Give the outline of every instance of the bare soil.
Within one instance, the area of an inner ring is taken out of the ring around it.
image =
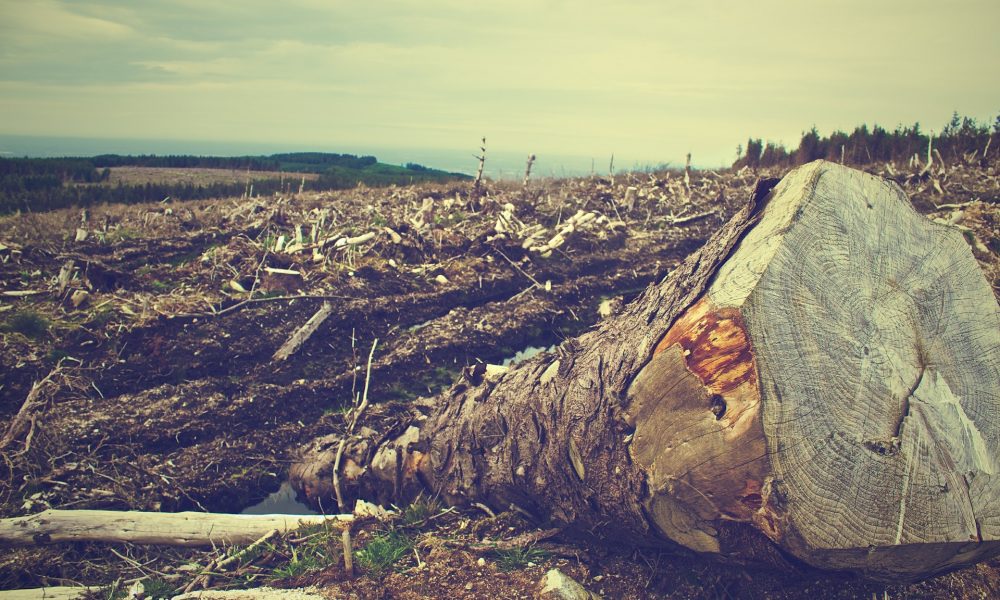
[[[110,176],[105,184],[110,185],[143,185],[148,183],[159,184],[182,184],[189,183],[195,186],[200,186],[218,183],[225,184],[242,183],[260,180],[284,180],[290,182],[290,187],[296,190],[303,177],[308,181],[314,181],[319,175],[270,171],[253,171],[234,169],[146,167],[128,166],[128,167],[110,167]]]
[[[660,280],[740,207],[757,177],[772,174],[743,172],[692,172],[689,186],[678,172],[488,185],[483,196],[473,198],[468,185],[431,185],[261,198],[93,208],[82,223],[79,210],[19,215],[0,219],[0,422],[14,425],[33,384],[56,370],[2,450],[0,517],[28,514],[50,507],[238,512],[278,488],[299,448],[317,436],[345,431],[344,411],[361,389],[368,352],[378,338],[371,371],[371,407],[362,425],[390,428],[395,408],[448,387],[464,367],[478,362],[497,363],[528,346],[548,347],[593,325],[603,312],[616,310],[646,286]],[[1000,562],[991,562],[909,586],[887,586],[805,570],[790,574],[722,564],[692,555],[617,548],[610,541],[550,537],[533,543],[546,557],[506,571],[485,547],[539,531],[514,516],[472,512],[452,512],[410,533],[416,548],[386,573],[348,579],[338,565],[281,580],[284,585],[321,584],[335,597],[384,598],[463,597],[532,597],[545,570],[556,566],[605,597],[693,598],[762,597],[991,597],[1000,594]],[[1000,290],[1000,191],[997,167],[951,165],[924,177],[883,166],[875,171],[897,179],[922,213],[967,229],[966,236],[995,290]],[[0,590],[70,582],[94,585],[159,573],[185,573],[179,566],[204,555],[129,546],[115,554],[104,544],[8,550],[0,552]],[[334,312],[291,358],[277,363],[271,356],[326,301]],[[374,522],[360,530],[359,545],[385,525]],[[75,242],[78,227],[87,230],[87,240]],[[360,244],[342,240],[374,233]],[[565,241],[552,249],[557,232]]]

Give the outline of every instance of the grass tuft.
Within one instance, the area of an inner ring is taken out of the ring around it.
[[[509,571],[527,566],[530,563],[538,564],[548,558],[549,554],[543,550],[530,546],[524,546],[507,549],[496,549],[492,551],[498,566],[501,570]]]
[[[288,562],[273,569],[270,574],[271,578],[277,580],[295,577],[314,571],[322,570],[339,561],[342,555],[340,551],[340,534],[328,524],[317,524],[300,527],[295,533],[303,541],[292,544],[288,543],[284,551],[290,555]],[[257,551],[270,552],[275,548],[269,544],[265,544]]]
[[[400,522],[403,527],[416,527],[424,524],[433,516],[443,509],[443,505],[438,499],[425,497],[422,493],[416,499],[403,510],[400,516]]]
[[[176,593],[176,587],[164,579],[156,578],[148,579],[143,582],[144,588],[144,592],[143,597],[152,600],[164,600],[172,598]]]
[[[413,548],[413,541],[406,535],[397,531],[391,531],[375,536],[361,549],[356,552],[356,563],[370,574],[377,577],[387,573],[394,565]]]
[[[32,311],[20,311],[10,317],[8,321],[0,326],[0,331],[23,334],[26,337],[37,340],[47,333],[50,327],[50,323],[48,319],[39,314]]]

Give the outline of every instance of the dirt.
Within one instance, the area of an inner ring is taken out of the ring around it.
[[[11,216],[0,223],[0,346],[0,423],[13,422],[34,384],[56,370],[22,428],[3,451],[0,517],[18,516],[49,508],[239,511],[277,489],[298,449],[317,436],[346,430],[344,411],[363,388],[367,355],[376,339],[366,426],[388,426],[395,408],[449,386],[464,367],[477,362],[498,363],[529,345],[547,346],[586,329],[649,284],[660,280],[740,207],[758,176],[779,174],[743,172],[693,172],[689,187],[678,172],[533,182],[528,186],[491,183],[482,197],[471,197],[468,185],[429,185],[262,198],[94,207],[85,217],[73,210]],[[557,567],[605,597],[883,597],[988,597],[999,592],[997,561],[911,585],[888,587],[850,578],[799,572],[791,575],[724,565],[695,556],[615,549],[606,543],[558,538],[537,543],[548,556],[534,565],[504,571],[475,546],[533,531],[525,522],[498,527],[481,513],[453,514],[434,527],[416,532],[418,555],[427,538],[451,541],[427,545],[422,568],[411,555],[386,574],[346,580],[336,566],[284,581],[288,585],[320,583],[334,594],[367,598],[471,597],[532,597],[545,570]],[[927,177],[882,166],[875,171],[897,179],[922,213],[961,226],[995,290],[1000,290],[1000,195],[996,167],[952,165]],[[66,581],[99,585],[136,571],[101,544],[19,550],[0,556],[0,590]],[[271,355],[327,301],[333,313],[290,359],[276,363]],[[190,555],[129,547],[165,569]],[[71,279],[60,284],[59,273],[70,262]],[[369,233],[375,237],[357,244],[342,241]],[[87,240],[75,242],[78,227],[87,230]],[[565,242],[550,249],[559,230]]]
[[[189,183],[196,186],[217,183],[242,183],[259,180],[283,180],[289,182],[290,187],[297,189],[303,178],[307,181],[313,181],[319,177],[315,173],[303,174],[274,171],[250,171],[237,169],[181,168],[141,167],[111,167],[107,185],[143,185],[148,183],[161,184],[180,184]]]

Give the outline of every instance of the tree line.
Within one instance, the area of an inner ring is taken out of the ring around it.
[[[213,157],[178,155],[165,156],[145,155],[136,156],[104,155],[86,158],[0,158],[0,215],[20,211],[46,211],[72,206],[86,206],[103,203],[133,204],[167,199],[188,200],[242,196],[248,191],[247,183],[215,183],[201,184],[183,183],[107,184],[111,168],[130,166],[169,168],[199,168],[277,171],[320,174],[317,180],[309,182],[309,188],[314,191],[350,188],[362,184],[373,186],[404,185],[423,182],[469,178],[462,174],[450,173],[410,163],[403,167],[379,163],[374,156],[324,153],[286,153],[267,156]],[[257,196],[292,191],[293,183],[276,178],[253,180],[253,191]]]
[[[828,136],[821,136],[815,127],[803,133],[797,148],[789,151],[782,145],[769,141],[765,143],[759,138],[749,138],[745,148],[739,146],[733,168],[789,167],[823,159],[859,166],[882,162],[908,161],[916,154],[924,161],[932,135],[923,131],[919,122],[909,126],[900,125],[892,132],[876,124],[871,127],[860,125],[850,133],[835,131]],[[960,117],[956,111],[938,135],[933,135],[933,146],[944,158],[957,160],[974,152],[981,158],[992,137],[1000,132],[1000,115],[992,124],[967,117]]]
[[[89,159],[95,167],[122,167],[127,166],[169,168],[205,168],[216,169],[318,173],[332,166],[337,166],[352,169],[362,169],[377,163],[376,157],[345,154],[314,152],[298,152],[267,155],[224,156],[168,155],[125,155],[109,154],[99,155]]]

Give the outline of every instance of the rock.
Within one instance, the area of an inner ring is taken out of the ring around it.
[[[88,299],[89,295],[88,291],[82,290],[75,290],[70,297],[70,301],[74,308],[78,308]]]
[[[362,499],[357,499],[353,514],[359,518],[372,517],[382,521],[389,519],[392,513],[384,508],[375,504],[366,501]]]
[[[537,596],[539,600],[591,600],[599,597],[585,589],[581,584],[557,569],[550,569],[539,583],[540,590]]]

